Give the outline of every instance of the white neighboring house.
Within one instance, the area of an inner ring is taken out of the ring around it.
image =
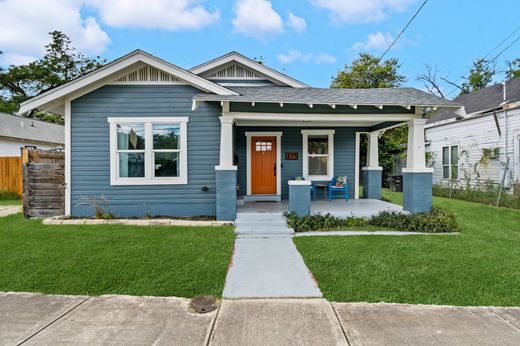
[[[55,149],[59,147],[63,148],[64,144],[64,126],[28,118],[13,115],[5,113],[0,113],[0,157],[13,156],[21,156],[21,148],[26,147],[30,147],[47,150],[51,149]]]
[[[478,184],[482,186],[488,183],[500,184],[506,168],[506,163],[508,156],[510,161],[505,176],[504,187],[511,189],[513,182],[520,182],[520,78],[515,78],[502,83],[491,86],[473,93],[457,97],[454,101],[464,105],[467,115],[462,117],[448,111],[440,111],[430,118],[426,126],[426,152],[430,152],[434,163],[433,183],[448,185],[452,180],[460,186],[465,186],[468,181],[473,185]]]

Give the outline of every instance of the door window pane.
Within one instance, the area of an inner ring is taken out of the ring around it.
[[[145,145],[144,124],[117,124],[117,150],[145,150]]]
[[[118,154],[119,156],[119,177],[124,178],[135,178],[133,177],[141,178],[145,176],[144,163],[144,153],[134,153],[122,152]]]
[[[257,152],[272,151],[272,141],[268,140],[257,140],[255,144],[255,148]]]
[[[314,135],[316,136],[309,136],[308,139],[308,153],[312,155],[314,154],[315,155],[328,154],[328,135],[318,136]]]
[[[327,169],[328,157],[326,156],[321,156],[319,157],[309,157],[308,160],[308,174],[311,175],[322,176],[326,176],[327,174]]]
[[[154,170],[155,174],[153,175],[156,177],[179,177],[180,168],[179,153],[177,152],[155,152],[154,155],[155,162]]]
[[[180,149],[180,125],[176,124],[177,125],[159,124],[153,124],[153,149]]]

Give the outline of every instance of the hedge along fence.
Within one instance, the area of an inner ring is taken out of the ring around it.
[[[13,193],[20,197],[24,196],[23,195],[22,170],[22,157],[0,157],[0,191],[4,191],[9,193]]]
[[[433,185],[432,192],[433,196],[449,198],[490,205],[496,205],[499,191],[499,187],[490,183],[480,186],[473,186],[469,188],[457,187],[456,186],[452,187],[438,184]],[[518,183],[514,185],[514,193],[512,194],[502,192],[498,206],[516,209],[520,209],[520,186]]]

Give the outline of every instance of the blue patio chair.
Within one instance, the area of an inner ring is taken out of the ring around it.
[[[335,176],[337,177],[333,177],[332,181],[328,184],[328,197],[329,201],[330,201],[335,198],[345,198],[348,204],[348,184],[347,177],[345,176]]]

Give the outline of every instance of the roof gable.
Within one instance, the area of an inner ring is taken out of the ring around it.
[[[140,73],[145,73],[152,72],[153,74],[161,72],[175,83],[178,80],[191,85],[203,91],[213,93],[219,95],[235,95],[237,93],[172,64],[140,50],[136,50],[128,54],[107,64],[102,67],[62,85],[30,99],[21,104],[18,114],[22,114],[38,108],[50,111],[55,111],[61,107],[64,102],[63,98],[72,95],[78,96],[94,90],[104,85],[123,81],[117,79],[124,79],[123,75],[130,76],[137,71],[136,79],[144,79]],[[162,82],[159,80],[151,81],[148,74],[146,80],[153,83]],[[143,66],[153,67],[143,70]]]
[[[277,85],[294,87],[295,88],[304,88],[309,86],[295,79],[235,52],[231,52],[227,54],[197,66],[190,69],[191,72],[210,80],[220,80],[224,79],[241,80],[267,80]]]

